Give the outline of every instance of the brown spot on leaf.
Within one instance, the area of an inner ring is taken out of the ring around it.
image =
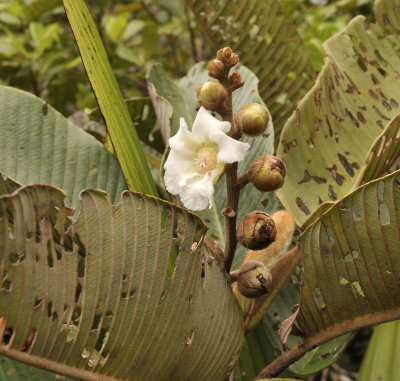
[[[385,100],[382,100],[381,102],[383,106],[384,106],[386,110],[390,112],[392,109],[391,105]]]
[[[352,166],[346,158],[346,157],[339,153],[338,156],[339,160],[346,171],[351,177],[353,177],[355,173],[353,168],[352,167]]]
[[[371,78],[374,85],[379,85],[380,83],[380,82],[376,76],[372,73],[371,74]]]
[[[376,100],[379,100],[379,98],[377,94],[371,89],[368,90],[368,91],[371,96]]]
[[[333,201],[336,201],[337,199],[337,194],[334,192],[332,184],[331,186],[330,184],[328,190],[328,194],[329,198]]]
[[[310,211],[304,202],[300,197],[297,197],[296,199],[296,203],[298,207],[304,214],[309,215],[312,213]]]
[[[385,120],[389,121],[391,119],[387,117],[386,117],[374,104],[373,109],[379,117]]]
[[[325,168],[331,173],[332,177],[336,183],[340,186],[342,186],[344,181],[345,181],[345,177],[338,173],[337,168],[338,167],[334,164],[332,168]]]
[[[382,15],[383,25],[387,26],[388,24],[389,26],[390,22],[387,14],[386,13]]]
[[[357,128],[361,125],[360,124],[358,121],[351,112],[352,111],[349,111],[346,107],[346,112],[348,116],[349,116],[353,123]]]
[[[395,99],[391,98],[390,101],[391,106],[394,108],[400,107],[399,106],[399,105],[397,101]]]
[[[361,112],[357,112],[357,119],[364,124],[366,124],[366,120],[364,116]]]
[[[297,183],[300,184],[307,183],[312,181],[312,180],[319,184],[325,183],[328,181],[324,178],[322,178],[317,176],[313,176],[307,171],[309,170],[304,170],[304,178],[300,181]]]

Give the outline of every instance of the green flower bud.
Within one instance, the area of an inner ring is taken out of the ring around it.
[[[245,247],[252,250],[260,250],[265,248],[275,241],[276,235],[276,227],[274,222],[269,215],[261,211],[253,211],[244,217],[244,218],[240,223],[237,230],[237,240]]]
[[[240,109],[235,116],[235,122],[238,127],[242,130],[244,134],[251,136],[258,136],[262,134],[266,130],[269,120],[269,115],[266,108],[259,104],[255,103],[250,103],[252,104],[247,104]]]
[[[224,76],[225,72],[225,66],[223,62],[217,59],[213,59],[208,62],[208,73],[211,77],[216,78],[221,78]]]
[[[249,179],[252,184],[259,190],[264,192],[271,191],[275,191],[283,186],[286,173],[286,166],[284,162],[279,158],[275,156],[269,155],[264,155],[255,159],[249,168],[248,173]]]
[[[268,268],[262,263],[258,261],[249,261],[245,263],[240,269],[237,281],[237,284],[239,292],[246,297],[251,298],[256,298],[265,294],[268,293],[268,289],[272,282],[272,277],[270,272]]]
[[[218,104],[223,102],[227,96],[227,92],[225,88],[218,82],[213,82],[209,81],[205,82],[198,87],[197,94],[199,100],[205,103],[212,104]]]

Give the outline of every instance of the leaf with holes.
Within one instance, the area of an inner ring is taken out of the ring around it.
[[[64,194],[60,189],[42,185],[21,187],[15,194],[0,196],[0,269],[1,355],[71,377],[90,380],[144,379],[151,380],[189,379],[208,380],[223,380],[233,365],[243,341],[243,325],[240,311],[232,293],[228,279],[216,260],[207,260],[209,255],[202,244],[206,227],[196,216],[167,202],[141,194],[124,191],[119,206],[114,206],[102,191],[88,190],[81,193],[82,205],[77,221],[71,222],[68,217],[72,211],[63,205]],[[175,258],[175,267],[172,272],[168,271],[170,258]]]
[[[353,187],[364,163],[378,160],[370,156],[371,147],[390,121],[399,113],[400,84],[398,80],[398,67],[400,67],[400,58],[397,52],[400,36],[393,34],[386,34],[379,24],[371,24],[361,15],[352,20],[344,30],[327,41],[324,46],[327,53],[327,61],[314,86],[299,104],[295,114],[288,121],[283,129],[277,154],[287,163],[287,172],[284,186],[277,193],[283,205],[295,218],[299,224],[303,224],[318,207],[322,203],[335,201],[346,195]],[[385,151],[397,154],[392,146],[397,144],[395,139],[385,141],[386,146]],[[383,172],[389,163],[383,162],[378,171]],[[394,119],[390,129],[393,133],[398,119]],[[372,151],[379,156],[381,151]]]
[[[26,92],[5,86],[0,86],[0,162],[0,171],[17,182],[24,185],[35,183],[48,183],[62,188],[67,192],[66,205],[76,208],[80,205],[78,197],[80,190],[87,188],[97,188],[105,190],[114,203],[119,201],[121,192],[126,189],[126,184],[116,158],[103,147],[101,143],[66,119],[49,105],[35,96]]]
[[[336,204],[306,230],[300,238],[304,261],[304,271],[301,288],[300,311],[296,321],[309,343],[316,345],[344,333],[369,325],[400,318],[400,262],[398,258],[400,243],[398,232],[400,221],[400,170],[390,175],[371,182],[359,188]]]
[[[315,76],[312,63],[306,48],[290,18],[285,12],[278,0],[261,0],[229,1],[219,0],[211,2],[202,0],[186,0],[185,2],[191,9],[200,25],[207,34],[215,49],[219,49],[229,45],[234,52],[238,53],[242,62],[256,74],[260,81],[260,95],[269,108],[274,120],[275,138],[277,144],[280,132],[287,118],[294,111],[295,106],[304,94],[312,85]]]

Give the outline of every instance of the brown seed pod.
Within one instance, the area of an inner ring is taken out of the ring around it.
[[[253,211],[244,217],[240,223],[237,230],[237,240],[245,247],[252,250],[260,250],[265,248],[275,241],[276,235],[276,227],[274,222],[269,215],[261,211]]]
[[[286,173],[286,166],[284,162],[279,158],[275,156],[271,155],[264,155],[255,159],[249,168],[248,173],[248,177],[251,183],[259,190],[264,192],[275,191],[283,186]]]
[[[270,272],[268,268],[259,261],[248,261],[241,267],[238,275],[237,284],[239,292],[246,297],[251,298],[256,298],[263,295],[268,292],[268,289],[272,282],[272,277]]]

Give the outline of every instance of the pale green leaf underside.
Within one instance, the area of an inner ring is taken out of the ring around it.
[[[96,188],[105,190],[113,202],[119,201],[121,192],[127,187],[116,158],[105,149],[101,143],[84,131],[73,124],[43,101],[33,95],[23,91],[0,85],[0,171],[19,183],[25,185],[35,183],[51,184],[62,188],[66,193],[66,204],[75,208],[79,207],[80,203],[78,197],[80,191],[87,188]]]
[[[304,262],[304,272],[302,280],[300,311],[297,322],[307,337],[325,332],[326,337],[331,337],[363,326],[400,318],[400,263],[399,256],[400,238],[398,233],[400,224],[400,170],[390,175],[369,183],[355,191],[336,204],[304,232],[300,239]]]
[[[312,85],[314,77],[313,67],[306,48],[290,18],[283,9],[278,0],[257,0],[235,1],[214,0],[210,2],[199,0],[186,0],[185,2],[192,10],[200,25],[207,34],[215,49],[220,49],[228,45],[240,56],[240,60],[256,74],[260,81],[259,91],[262,98],[267,105],[272,115],[277,139],[279,138],[280,131],[287,118],[293,111],[296,105],[303,95]]]
[[[397,53],[397,47],[400,42],[400,37],[393,35],[385,36],[379,24],[369,24],[364,17],[358,16],[350,22],[343,32],[336,35],[325,43],[325,49],[328,55],[326,63],[313,88],[300,103],[295,113],[286,124],[281,136],[278,154],[287,164],[287,174],[284,187],[276,193],[283,204],[296,219],[299,224],[304,223],[322,202],[338,200],[351,190],[374,142],[391,119],[399,113],[400,86],[397,78],[400,65],[400,58]]]
[[[2,255],[0,265],[0,312],[6,319],[6,329],[12,329],[12,337],[8,344],[0,346],[0,354],[76,378],[93,379],[169,380],[176,379],[223,380],[231,367],[243,341],[243,327],[241,313],[231,291],[228,279],[216,261],[209,262],[202,246],[205,228],[198,218],[166,202],[143,195],[124,192],[119,206],[113,206],[103,192],[91,190],[82,193],[82,207],[78,217],[66,232],[68,210],[63,206],[64,194],[60,189],[47,186],[28,186],[11,195],[1,196],[0,201],[1,224],[0,247]],[[173,275],[168,277],[168,259],[176,253],[178,257]],[[34,329],[34,339],[27,352],[19,351]]]
[[[400,372],[400,364],[398,360],[398,356],[400,348],[400,321],[396,321],[380,325],[375,328],[366,353],[363,360],[357,381],[371,381],[380,380],[385,381],[396,380]]]

